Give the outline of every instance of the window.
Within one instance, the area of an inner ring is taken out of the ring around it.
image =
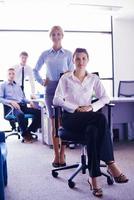
[[[42,32],[36,31],[2,31],[0,34],[0,53],[1,57],[0,62],[0,67],[1,71],[0,75],[0,79],[6,79],[6,73],[8,68],[15,65],[19,62],[19,55],[21,51],[27,51],[29,54],[28,65],[34,67],[40,54],[46,49],[51,48],[51,42],[47,31]],[[86,48],[88,50],[90,58],[89,64],[87,69],[89,72],[93,72],[97,71],[100,75],[100,78],[105,79],[110,79],[108,84],[104,80],[104,85],[109,93],[110,90],[110,95],[112,95],[112,55],[111,38],[111,34],[98,32],[97,33],[89,32],[73,32],[69,31],[71,32],[66,32],[63,41],[63,46],[68,49],[69,49],[73,52],[75,48],[80,47]],[[41,76],[45,79],[46,70],[44,66],[41,71]],[[42,90],[38,83],[37,85],[36,90]]]
[[[25,0],[21,2],[15,0],[11,3],[8,1],[0,6],[0,16],[1,20],[0,29],[0,68],[1,72],[0,75],[0,79],[6,79],[6,73],[8,68],[15,65],[19,63],[19,55],[21,51],[27,51],[29,54],[28,64],[32,67],[34,67],[40,54],[46,49],[51,48],[51,41],[49,37],[48,30],[51,27],[56,24],[62,26],[65,31],[65,36],[63,40],[63,47],[68,49],[73,52],[75,48],[80,47],[86,48],[89,52],[90,60],[87,70],[90,72],[98,71],[106,89],[110,96],[112,95],[113,85],[112,59],[111,22],[111,17],[108,15],[100,13],[90,12],[88,6],[78,6],[70,5],[69,1],[65,1],[59,0],[55,2],[51,0],[47,1],[40,0],[34,2],[30,0],[28,1]],[[42,76],[45,79],[46,70],[44,66],[40,72]],[[37,82],[36,87],[37,91],[43,90],[41,86]],[[23,10],[25,14],[20,16],[20,10]],[[61,12],[57,12],[58,9]]]

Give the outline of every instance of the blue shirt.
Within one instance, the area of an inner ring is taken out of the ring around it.
[[[12,100],[16,101],[18,103],[23,103],[23,102],[27,103],[30,101],[26,100],[26,99],[20,86],[16,83],[15,82],[11,83],[7,81],[7,82],[2,83],[0,86],[0,103],[7,104],[11,103]]]
[[[49,80],[54,81],[58,81],[60,77],[60,74],[65,72],[68,71],[73,71],[74,68],[73,63],[72,54],[71,52],[67,50],[62,48],[57,51],[55,51],[52,47],[51,49],[44,51],[39,58],[35,67],[33,71],[34,71],[35,79],[41,84],[43,84],[43,80],[39,73],[40,70],[44,63],[47,67],[47,71],[46,76]]]

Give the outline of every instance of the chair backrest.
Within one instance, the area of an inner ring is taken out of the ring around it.
[[[133,97],[134,95],[134,81],[120,81],[119,84],[118,93],[118,97],[122,96],[127,97]]]
[[[99,72],[92,72],[92,74],[96,74],[99,78]],[[65,73],[60,73],[60,78],[63,74]]]
[[[96,74],[99,78],[99,72],[92,72],[92,74]]]

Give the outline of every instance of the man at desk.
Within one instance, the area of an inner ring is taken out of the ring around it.
[[[32,142],[33,140],[31,133],[31,132],[35,132],[37,129],[41,127],[41,113],[39,109],[34,108],[34,103],[26,99],[22,90],[20,86],[14,81],[15,79],[15,69],[13,68],[9,68],[8,71],[8,81],[5,82],[0,85],[0,102],[4,104],[4,105],[8,104],[12,106],[14,108],[13,110],[13,114],[15,115],[21,131],[22,137],[24,138],[24,142]],[[25,122],[24,114],[31,114],[33,115],[33,119],[32,122],[28,128],[28,126]],[[5,112],[7,113],[9,112],[11,108],[8,106],[6,106],[6,108]],[[30,107],[27,107],[27,103],[30,103]]]

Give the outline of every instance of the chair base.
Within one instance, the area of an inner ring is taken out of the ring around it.
[[[10,134],[6,135],[5,139],[6,137],[6,139],[10,136],[14,136],[12,135],[18,136],[18,139],[20,139],[20,134],[17,132],[11,132]]]
[[[37,134],[31,133],[32,137],[36,140],[38,139],[38,136],[36,135]],[[24,143],[24,139],[23,137],[21,142]]]
[[[21,137],[20,133],[16,131],[17,132],[12,132],[5,137],[6,140],[9,136],[15,136],[13,135],[18,136],[18,139],[22,138]],[[38,139],[38,136],[36,134],[32,133],[32,136],[36,139]],[[23,137],[21,141],[23,144],[24,140]]]
[[[62,167],[55,169],[52,170],[52,176],[55,178],[59,177],[58,176],[58,171],[66,170],[69,169],[76,168],[75,172],[72,174],[68,180],[68,185],[70,188],[74,188],[75,186],[75,182],[73,180],[80,171],[82,171],[82,174],[85,174],[86,172],[86,170],[88,167],[86,163],[86,155],[82,154],[84,155],[81,155],[81,162],[77,164],[75,164],[68,166]],[[109,174],[102,172],[100,173],[107,178],[107,181],[108,185],[112,185],[114,182],[114,181],[113,177]],[[101,165],[99,166],[101,167],[105,167],[107,166],[103,164]]]

